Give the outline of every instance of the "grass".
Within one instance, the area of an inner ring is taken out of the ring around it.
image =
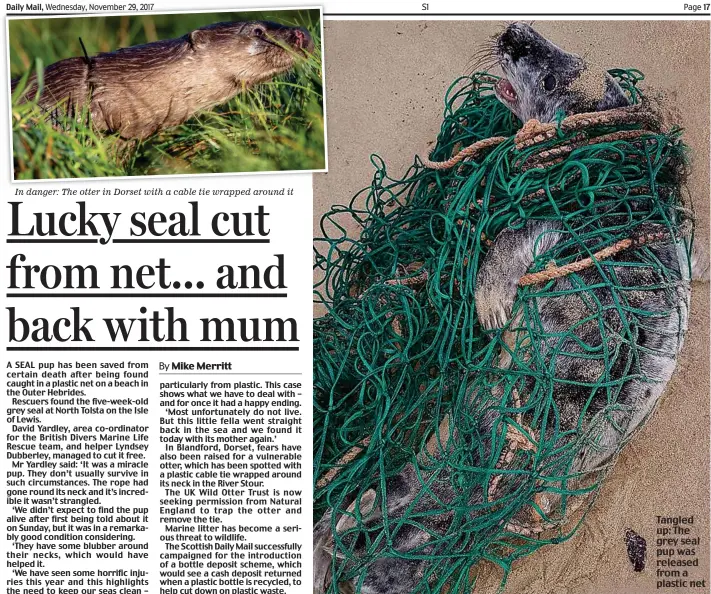
[[[325,168],[325,153],[320,25],[318,10],[295,10],[240,13],[216,13],[78,18],[9,20],[10,62],[12,79],[37,73],[40,78],[44,66],[65,58],[83,55],[79,37],[90,55],[142,43],[181,36],[198,27],[215,22],[234,20],[271,20],[308,29],[316,45],[316,51],[289,73],[255,87],[211,111],[202,112],[179,126],[164,131],[139,144],[121,158],[117,158],[118,138],[95,133],[84,118],[64,122],[55,127],[33,102],[18,103],[13,96],[12,120],[15,179],[52,179],[56,178],[304,170]]]

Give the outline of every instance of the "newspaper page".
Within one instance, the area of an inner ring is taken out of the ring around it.
[[[12,150],[5,167],[3,223],[6,291],[3,296],[5,437],[3,458],[4,580],[7,592],[99,594],[218,592],[283,594],[302,590],[309,574],[310,512],[310,215],[312,196],[310,173],[326,167],[320,8],[196,12],[201,6],[112,5],[97,9],[84,4],[58,7],[71,15],[44,14],[50,5],[7,5],[8,87]]]
[[[329,2],[314,5],[258,1],[239,5],[216,0],[210,3],[6,3],[3,33],[6,73],[2,187],[3,493],[3,578],[6,594],[173,594],[688,593],[709,591],[709,144],[711,105],[709,5],[679,2],[577,6],[552,1],[481,7],[453,1]]]

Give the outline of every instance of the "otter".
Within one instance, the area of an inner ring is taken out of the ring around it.
[[[291,69],[297,59],[313,51],[315,43],[306,29],[262,21],[243,22],[221,22],[197,29],[179,38],[159,41],[130,47],[94,56],[68,58],[49,65],[44,71],[44,84],[38,103],[55,124],[65,115],[75,119],[88,112],[92,126],[100,133],[115,133],[124,140],[143,140],[167,128],[181,124],[197,112],[224,103],[243,90]],[[36,97],[38,90],[36,76],[32,76],[19,101],[29,101]],[[16,79],[12,83],[13,93],[20,79]]]
[[[674,281],[647,267],[614,267],[620,286],[628,287],[629,307],[658,314],[647,317],[635,347],[620,338],[623,321],[614,306],[615,294],[606,285],[597,266],[579,272],[583,285],[590,287],[590,297],[573,291],[570,278],[556,279],[550,293],[561,296],[535,301],[544,337],[538,346],[541,353],[558,352],[552,369],[529,362],[534,369],[525,386],[531,388],[537,374],[554,374],[553,398],[559,413],[562,434],[586,433],[585,445],[576,456],[569,474],[573,476],[596,470],[611,462],[614,454],[655,407],[674,370],[687,325],[690,293],[689,272],[684,250],[672,239],[649,247]],[[460,556],[473,547],[466,533],[478,526],[476,511],[458,512],[464,503],[472,511],[485,501],[480,489],[471,493],[469,501],[461,502],[461,492],[455,492],[457,469],[443,464],[408,464],[398,474],[381,479],[385,487],[351,496],[348,511],[336,517],[330,510],[314,525],[314,594],[322,594],[331,588],[333,559],[336,554],[335,568],[358,570],[355,580],[338,580],[337,589],[344,594],[405,594],[436,591],[448,575],[441,542],[445,538]],[[496,39],[493,51],[506,76],[496,84],[496,97],[522,121],[553,122],[561,111],[565,116],[626,106],[630,103],[618,84],[603,69],[596,69],[578,56],[560,49],[524,23],[512,23]],[[525,324],[511,320],[519,280],[534,263],[534,255],[551,249],[565,237],[558,224],[533,220],[519,229],[503,230],[486,253],[476,278],[474,296],[478,319],[484,329],[503,333],[502,342],[512,346],[526,340]],[[491,432],[498,414],[492,410],[481,417],[468,436],[459,436],[459,446],[469,445],[472,455],[466,467],[484,466],[491,453]],[[590,427],[594,412],[606,404],[606,396],[583,386],[603,379],[621,385],[613,418]],[[439,429],[440,436],[432,436],[422,459],[447,460],[449,425],[446,417]],[[585,358],[584,348],[600,348],[619,349],[618,366],[608,370]],[[511,354],[502,348],[497,359],[502,374],[513,365]],[[643,379],[625,377],[624,366],[634,358]],[[585,321],[596,315],[596,303],[603,310],[604,327]],[[439,575],[428,574],[428,557],[439,562]],[[478,395],[472,390],[467,401],[474,403]],[[617,259],[623,263],[632,256],[627,254]],[[334,530],[341,544],[334,546]],[[462,585],[455,574],[450,582]],[[517,481],[515,473],[505,480]]]

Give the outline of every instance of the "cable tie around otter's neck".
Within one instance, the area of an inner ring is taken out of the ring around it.
[[[90,68],[92,64],[92,61],[88,54],[82,39],[83,38],[79,37],[79,42],[81,46],[84,55],[85,62]]]

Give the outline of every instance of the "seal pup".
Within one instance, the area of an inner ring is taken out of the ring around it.
[[[199,111],[224,103],[242,91],[292,68],[297,59],[313,51],[314,43],[307,30],[266,21],[219,22],[197,29],[181,37],[134,46],[95,56],[69,58],[49,65],[44,71],[44,85],[37,103],[49,114],[53,122],[58,123],[64,114],[70,117],[81,117],[84,110],[88,111],[92,126],[99,132],[116,133],[124,140],[142,140],[162,130],[182,123]],[[36,76],[32,75],[19,100],[23,102],[34,98],[38,91]],[[16,79],[12,83],[13,93],[20,79]]]
[[[477,522],[456,515],[456,499],[462,495],[453,491],[452,468],[432,463],[433,470],[408,464],[397,475],[385,478],[385,502],[373,488],[353,498],[346,512],[335,518],[330,510],[314,526],[314,552],[313,593],[321,594],[331,586],[334,553],[340,569],[358,568],[358,580],[338,582],[337,589],[344,594],[408,594],[414,590],[433,591],[435,585],[428,573],[427,556],[441,561],[442,554],[437,548],[437,538],[445,535],[456,544],[458,527],[466,523],[469,529]],[[619,85],[604,71],[595,69],[578,56],[565,52],[522,23],[513,23],[496,40],[496,53],[506,76],[496,87],[497,98],[522,120],[554,121],[559,111],[570,115],[627,106],[629,102]],[[581,451],[574,463],[574,471],[585,472],[602,466],[655,406],[674,368],[686,326],[689,300],[688,267],[672,241],[654,247],[656,255],[680,280],[675,290],[654,290],[660,281],[655,274],[633,269],[620,271],[622,285],[641,289],[628,297],[641,309],[671,313],[655,318],[638,340],[642,349],[640,366],[652,383],[627,381],[618,400],[624,403],[613,427],[603,422],[591,439],[595,446]],[[535,253],[553,248],[561,239],[561,230],[554,225],[534,221],[522,229],[502,231],[487,254],[476,279],[475,302],[483,327],[498,331],[509,323],[519,280],[533,264]],[[587,303],[573,293],[565,293],[571,282],[563,278],[556,282],[564,294],[558,299],[544,299],[539,313],[544,329],[552,334],[577,327],[556,363],[555,376],[564,380],[588,382],[605,370],[584,364],[574,344],[600,344],[603,340],[598,327],[580,322],[590,315]],[[591,394],[565,388],[561,381],[553,399],[559,404],[561,421],[569,429],[577,424]],[[480,451],[485,450],[494,418],[485,414],[478,432]],[[446,436],[429,453],[430,457],[447,462]],[[611,307],[605,321],[612,328],[620,326],[619,315]],[[591,268],[581,273],[588,285],[594,285],[598,270]],[[601,287],[595,296],[604,304],[610,304],[610,292]],[[483,495],[472,492],[469,504],[482,503]],[[588,409],[591,414],[605,404],[597,398]],[[343,545],[335,549],[333,529]],[[621,344],[623,361],[632,354]],[[383,515],[387,513],[389,530],[382,528]],[[511,362],[502,356],[502,369]],[[387,555],[378,554],[387,547]],[[622,369],[611,372],[622,375]]]

